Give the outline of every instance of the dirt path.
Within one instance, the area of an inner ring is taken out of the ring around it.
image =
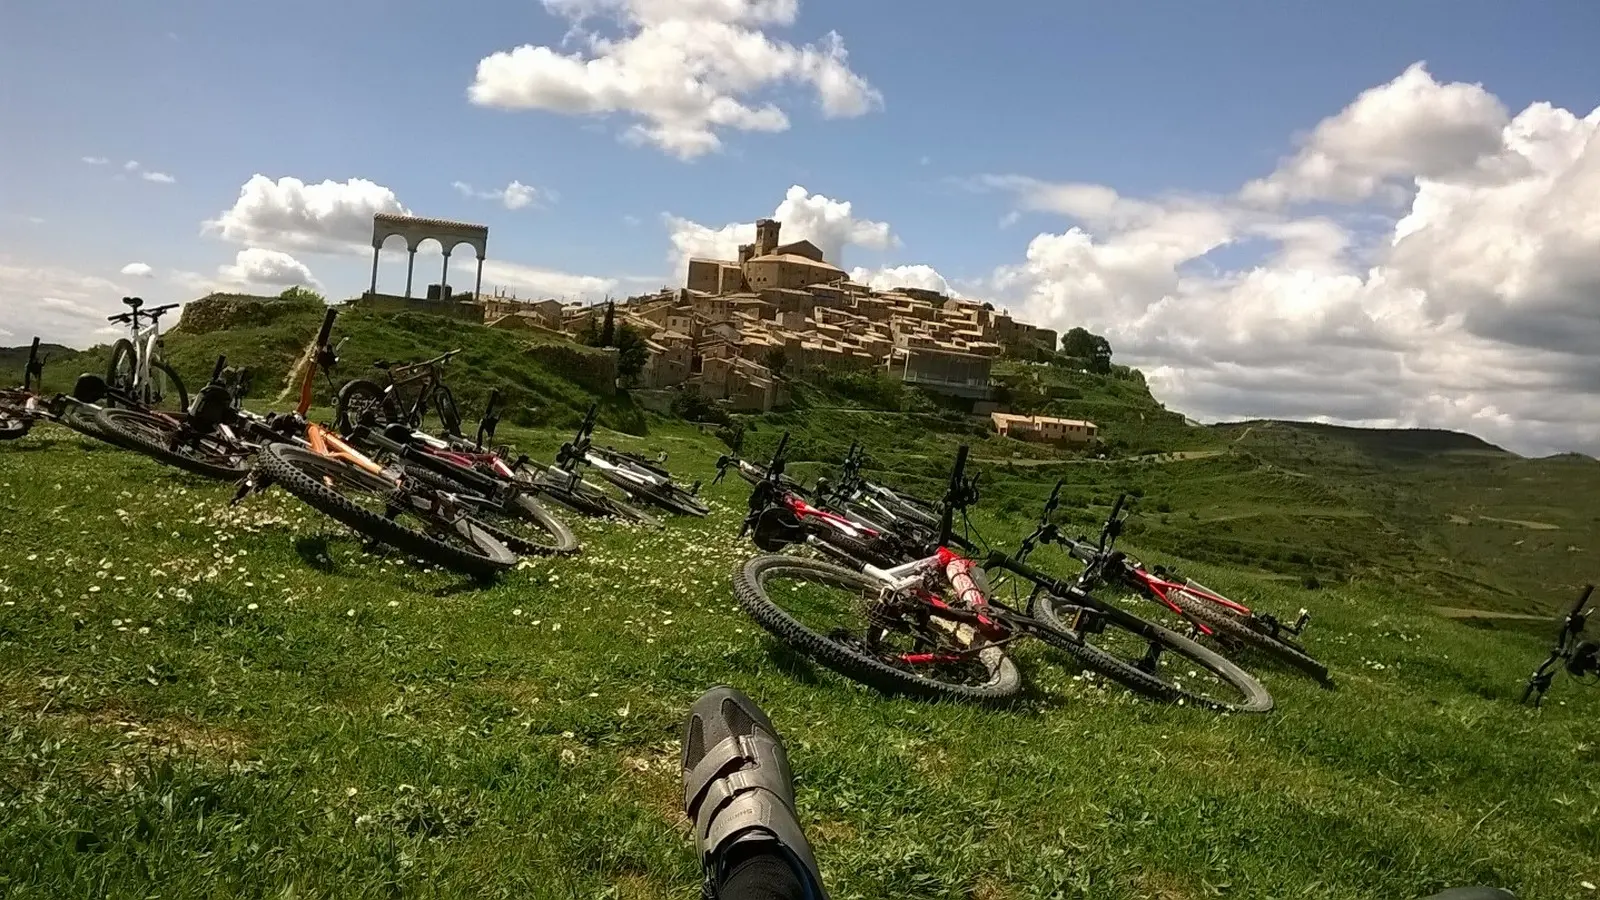
[[[1527,614],[1510,613],[1494,611],[1436,606],[1433,610],[1447,618],[1456,619],[1486,619],[1549,622],[1554,623],[1559,621],[1559,617]]]

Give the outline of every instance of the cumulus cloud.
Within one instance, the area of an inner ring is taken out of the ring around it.
[[[876,290],[888,290],[905,287],[929,290],[952,296],[960,296],[937,270],[927,264],[912,264],[871,269],[857,267],[850,271],[850,277],[853,282],[864,284]]]
[[[61,266],[36,264],[0,255],[0,319],[11,336],[22,342],[36,335],[46,341],[79,347],[105,342],[120,334],[120,329],[106,321],[106,316],[122,311],[118,297],[139,293],[131,284]]]
[[[104,157],[88,156],[84,156],[80,158],[84,164],[99,166],[107,165],[110,160]]]
[[[570,115],[623,115],[636,120],[624,133],[628,139],[652,145],[687,161],[721,149],[723,130],[777,132],[790,128],[789,116],[773,99],[758,99],[785,85],[810,88],[825,117],[856,117],[882,106],[881,93],[851,68],[842,38],[831,30],[817,42],[798,46],[772,37],[763,29],[792,25],[798,15],[798,0],[543,0],[548,11],[571,21],[567,41],[581,46],[574,53],[528,43],[481,59],[467,96],[476,105],[514,110],[535,109]],[[621,34],[608,37],[589,27],[591,20],[613,19]]]
[[[496,190],[479,190],[467,183],[460,181],[453,182],[452,186],[465,197],[497,201],[508,210],[516,210],[543,203],[548,199],[549,193],[533,186],[524,184],[517,180],[513,180],[506,187]]]
[[[278,288],[301,285],[316,287],[318,283],[309,268],[290,254],[281,251],[259,248],[248,248],[237,252],[234,263],[219,267],[218,274],[224,281],[239,285],[257,285]]]
[[[1513,117],[1481,85],[1438,83],[1419,65],[1365,93],[1314,129],[1297,154],[1232,197],[1125,198],[1109,187],[990,175],[980,186],[1013,191],[1017,207],[1067,216],[1072,227],[1033,237],[1022,262],[996,271],[992,285],[1024,318],[1060,329],[1080,324],[1108,335],[1120,359],[1144,367],[1157,394],[1175,408],[1200,418],[1289,417],[1374,425],[1460,428],[1523,452],[1600,451],[1600,310],[1593,299],[1600,294],[1600,151],[1600,108],[1584,116],[1537,102]],[[1399,209],[1376,220],[1366,201],[1399,191]],[[1297,215],[1292,204],[1309,199],[1335,202],[1317,215]],[[1268,248],[1254,264],[1217,262],[1262,245]]]
[[[203,223],[203,231],[235,244],[286,252],[343,253],[370,251],[373,216],[378,213],[410,214],[391,189],[366,179],[352,178],[342,182],[327,180],[312,185],[293,177],[273,178],[257,173],[244,184],[232,207]]]
[[[1270,205],[1320,199],[1347,201],[1366,199],[1398,181],[1422,178],[1438,181],[1483,175],[1493,178],[1495,171],[1524,161],[1504,154],[1503,132],[1511,119],[1505,106],[1480,84],[1438,83],[1419,61],[1389,83],[1364,91],[1343,111],[1320,122],[1296,152],[1267,177],[1247,183],[1240,194],[1246,201]]]
[[[841,265],[846,245],[881,251],[900,245],[888,223],[856,217],[850,201],[835,200],[821,194],[811,194],[804,186],[793,185],[770,217],[782,223],[780,240],[785,243],[808,239],[821,250],[827,260],[835,265]],[[669,257],[679,282],[686,274],[689,257],[736,259],[738,245],[753,242],[755,238],[755,222],[735,223],[713,228],[669,213],[665,218],[672,247]]]
[[[120,271],[122,275],[146,278],[153,277],[154,271],[152,267],[142,262],[132,262],[122,267]]]
[[[568,273],[554,270],[490,259],[484,262],[483,277],[483,289],[486,294],[498,287],[509,288],[522,298],[553,298],[567,300],[598,300],[613,292],[618,285],[619,279]],[[476,268],[476,261],[460,260],[454,267],[461,276],[451,278],[464,290],[470,289]]]
[[[165,184],[171,184],[176,182],[175,177],[169,174],[157,171],[144,171],[139,174],[142,179],[151,182]]]

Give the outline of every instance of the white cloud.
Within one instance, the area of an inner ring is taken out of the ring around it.
[[[142,262],[132,262],[122,267],[120,271],[121,275],[148,278],[153,277],[154,271],[151,266]]]
[[[36,335],[47,341],[82,347],[104,342],[121,333],[121,329],[107,322],[105,317],[123,311],[117,298],[139,292],[126,283],[60,266],[34,264],[0,256],[0,319],[11,334],[23,340]]]
[[[391,189],[366,179],[352,178],[340,183],[330,180],[311,185],[293,177],[274,179],[256,173],[244,184],[234,205],[203,224],[203,232],[214,234],[231,243],[290,252],[343,253],[370,252],[373,216],[377,213],[409,214]]]
[[[452,186],[466,197],[493,200],[500,203],[508,210],[516,210],[537,204],[542,205],[552,198],[550,193],[530,185],[524,184],[517,180],[513,180],[504,188],[497,190],[479,190],[467,183],[460,181],[453,182]]]
[[[851,281],[866,285],[876,290],[888,290],[901,287],[909,287],[935,291],[952,296],[961,296],[953,290],[948,281],[933,267],[923,264],[913,264],[871,269],[857,267],[850,271]]]
[[[140,165],[137,161],[129,160],[123,166],[124,170],[130,172],[138,170]]]
[[[803,186],[791,186],[771,217],[782,223],[780,240],[785,243],[807,239],[817,245],[829,262],[841,266],[846,245],[882,251],[900,244],[888,223],[856,217],[851,203],[808,192]],[[686,274],[688,259],[693,256],[735,260],[739,244],[754,242],[755,222],[729,224],[715,229],[669,213],[665,218],[673,248],[669,256],[680,284]]]
[[[86,164],[100,166],[107,165],[110,160],[104,157],[84,156],[80,160]]]
[[[514,110],[536,109],[571,115],[623,114],[638,119],[624,135],[686,160],[722,149],[721,130],[776,132],[790,128],[789,116],[774,101],[757,99],[780,85],[811,87],[825,117],[856,117],[882,106],[882,95],[850,67],[842,38],[831,30],[818,43],[799,46],[770,37],[762,28],[792,25],[798,13],[798,0],[544,0],[545,9],[572,21],[567,40],[583,47],[568,54],[551,47],[527,44],[482,58],[467,94],[473,104]],[[614,18],[624,34],[609,38],[585,26],[599,15]]]
[[[555,298],[565,300],[600,299],[617,289],[618,279],[576,274],[490,259],[484,262],[483,277],[483,289],[486,294],[491,293],[498,287],[509,288],[523,298]],[[470,290],[476,269],[476,261],[463,259],[455,264],[454,269],[466,277],[452,279],[457,290]]]
[[[1502,157],[1502,133],[1511,118],[1503,104],[1480,84],[1438,83],[1419,61],[1389,83],[1365,91],[1342,112],[1319,123],[1293,155],[1268,177],[1248,183],[1240,194],[1246,201],[1270,205],[1318,199],[1345,201],[1365,199],[1400,180],[1419,178],[1443,180],[1473,176],[1518,161]]]
[[[167,184],[175,183],[175,177],[166,173],[155,171],[142,171],[140,177],[144,180],[156,183]]]
[[[290,254],[281,251],[259,248],[247,248],[237,253],[233,264],[220,266],[217,273],[224,281],[237,285],[253,286],[257,285],[278,288],[300,285],[317,287],[317,281],[308,267]]]
[[[1538,102],[1512,118],[1480,85],[1438,84],[1418,66],[1393,82],[1364,93],[1343,111],[1319,123],[1297,155],[1232,199],[1184,197],[1131,199],[1103,186],[1047,183],[1007,176],[980,179],[980,186],[1015,191],[1018,208],[1068,215],[1077,225],[1033,238],[1022,263],[997,270],[992,284],[1026,319],[1060,329],[1079,324],[1107,335],[1121,360],[1144,367],[1157,394],[1174,407],[1201,418],[1289,417],[1374,425],[1460,428],[1527,453],[1574,449],[1600,454],[1600,316],[1594,303],[1600,288],[1600,108],[1584,117]],[[1271,210],[1275,204],[1314,199],[1359,203],[1386,194],[1398,195],[1401,208],[1371,226],[1372,214],[1299,216]],[[1258,242],[1272,248],[1254,265],[1218,266],[1213,250]]]

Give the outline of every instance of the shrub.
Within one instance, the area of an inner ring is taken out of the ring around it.
[[[1307,575],[1302,578],[1301,583],[1302,587],[1306,590],[1316,590],[1320,589],[1321,585],[1318,579],[1312,575]]]

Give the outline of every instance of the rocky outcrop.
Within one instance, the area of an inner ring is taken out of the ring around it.
[[[286,317],[318,312],[323,306],[322,300],[312,297],[272,297],[241,294],[213,293],[185,304],[175,332],[198,335],[232,328],[262,326]]]

